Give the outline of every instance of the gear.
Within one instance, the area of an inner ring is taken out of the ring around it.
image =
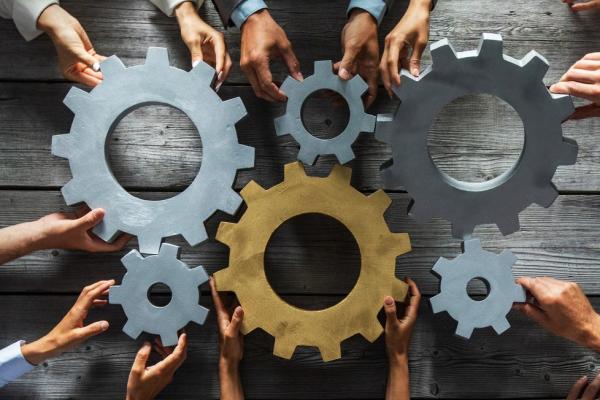
[[[451,222],[453,236],[462,239],[471,234],[478,224],[496,223],[502,234],[506,235],[519,230],[518,214],[533,202],[548,208],[559,194],[551,181],[558,165],[569,165],[575,163],[578,149],[575,141],[563,138],[561,124],[573,111],[571,96],[551,94],[543,83],[543,78],[548,68],[547,60],[533,50],[520,60],[502,54],[502,39],[500,35],[485,33],[477,50],[456,53],[446,38],[431,45],[432,65],[418,79],[402,70],[402,84],[393,90],[402,102],[394,115],[379,115],[376,137],[392,146],[393,159],[382,166],[384,184],[386,188],[397,189],[403,186],[412,197],[409,213],[417,222],[424,222],[433,217],[441,217]],[[429,155],[427,144],[428,130],[443,107],[457,98],[472,93],[488,93],[503,99],[517,111],[524,124],[525,144],[518,162],[509,170],[490,181],[479,183],[470,183],[456,180],[438,169]]]
[[[358,333],[371,342],[377,339],[383,331],[377,317],[386,295],[391,295],[398,301],[403,301],[407,292],[407,285],[395,277],[395,257],[410,251],[410,241],[407,233],[390,233],[383,215],[392,200],[381,190],[366,197],[350,185],[351,172],[349,168],[336,165],[328,177],[323,178],[307,176],[300,162],[285,165],[284,182],[266,190],[252,180],[241,192],[248,208],[237,224],[221,222],[216,239],[230,246],[230,266],[213,274],[218,290],[235,292],[245,312],[241,331],[245,334],[259,327],[275,337],[274,354],[280,357],[290,359],[298,345],[317,346],[324,361],[341,358],[340,342]],[[361,272],[354,287],[347,297],[334,306],[319,311],[310,311],[291,306],[279,297],[269,284],[264,269],[264,256],[268,242],[274,231],[284,222],[295,216],[308,213],[319,213],[335,218],[346,226],[356,238],[361,254]]]
[[[161,246],[159,254],[143,257],[134,249],[126,255],[121,260],[127,271],[120,286],[112,286],[109,290],[109,303],[122,305],[124,311],[128,319],[122,330],[134,340],[144,331],[148,333],[160,335],[161,341],[164,346],[172,346],[178,343],[178,333],[190,320],[203,325],[209,310],[198,304],[200,295],[197,287],[208,281],[208,276],[202,266],[191,269],[179,259],[179,247],[165,243]],[[155,283],[163,283],[170,288],[172,297],[170,302],[164,307],[159,307],[152,304],[148,298],[148,292]]]
[[[70,134],[52,136],[52,154],[69,159],[73,179],[62,188],[62,193],[68,205],[84,202],[91,208],[103,208],[106,212],[104,219],[93,231],[105,241],[112,241],[121,231],[137,236],[141,253],[157,254],[162,238],[180,234],[193,246],[208,238],[203,224],[217,209],[233,215],[241,204],[241,198],[232,188],[238,169],[254,167],[254,148],[238,144],[235,123],[247,114],[240,98],[222,101],[211,88],[216,71],[201,61],[190,73],[169,66],[167,50],[163,48],[149,48],[145,64],[126,68],[115,55],[100,63],[104,78],[103,82],[89,93],[73,87],[63,101],[75,114]],[[169,199],[154,201],[137,198],[127,192],[116,180],[106,159],[105,148],[107,139],[118,120],[134,108],[148,104],[167,104],[181,110],[192,120],[201,136],[203,148],[203,158],[200,171],[191,184],[181,193]]]
[[[351,147],[361,132],[373,132],[375,128],[376,116],[365,113],[361,95],[369,88],[362,78],[358,75],[348,81],[344,81],[332,72],[332,62],[328,60],[314,62],[314,74],[300,82],[288,75],[281,87],[288,97],[287,105],[285,114],[275,119],[275,128],[278,136],[290,134],[300,146],[298,159],[306,164],[313,165],[319,155],[334,154],[340,163],[344,164],[352,160],[355,156]],[[312,94],[322,89],[335,91],[344,98],[348,105],[350,112],[349,121],[343,132],[333,138],[327,139],[317,138],[308,131],[302,122],[302,107],[308,97]]]
[[[512,252],[505,250],[499,255],[483,250],[479,239],[469,239],[464,242],[464,253],[451,261],[441,257],[431,270],[441,278],[441,289],[439,294],[431,298],[433,313],[447,311],[458,323],[456,334],[467,339],[471,337],[472,331],[476,328],[492,327],[499,335],[511,326],[506,318],[514,302],[525,302],[526,298],[523,287],[515,283],[515,278],[512,272],[512,268],[517,259]],[[488,285],[488,294],[486,298],[480,301],[471,299],[467,292],[467,284],[474,279],[481,279]]]

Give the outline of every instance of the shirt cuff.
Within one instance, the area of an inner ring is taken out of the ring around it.
[[[21,351],[21,347],[24,341],[18,341],[0,351],[0,387],[2,387],[8,383],[18,378],[24,374],[32,370],[35,367],[25,359]]]
[[[12,18],[19,33],[29,42],[44,32],[37,28],[37,21],[42,12],[51,5],[58,4],[58,0],[26,0],[24,1],[16,1],[13,3]]]
[[[244,0],[240,2],[232,12],[230,17],[232,21],[236,27],[240,28],[249,16],[253,14],[262,9],[268,8],[263,0]]]
[[[204,1],[205,0],[149,0],[164,13],[171,18],[174,14],[174,9],[178,6],[183,2],[190,1],[195,4],[197,9],[201,7]]]
[[[385,14],[386,10],[386,4],[384,0],[351,0],[347,9],[347,15],[355,8],[363,9],[372,15],[376,20],[378,24],[380,24]]]

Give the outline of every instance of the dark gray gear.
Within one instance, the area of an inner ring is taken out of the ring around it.
[[[462,239],[471,234],[477,225],[495,223],[504,235],[520,230],[518,214],[533,202],[548,208],[559,194],[552,182],[557,166],[575,164],[578,149],[575,141],[563,137],[561,124],[573,111],[571,96],[550,94],[543,81],[549,63],[533,50],[520,60],[504,55],[501,35],[485,33],[477,50],[456,53],[446,38],[431,45],[433,65],[417,78],[402,70],[402,85],[392,88],[402,102],[394,115],[378,115],[376,137],[391,145],[393,159],[382,167],[389,166],[383,170],[384,187],[398,190],[402,185],[413,198],[408,213],[418,222],[425,222],[433,217],[440,217],[452,222],[453,237]],[[525,133],[524,147],[518,162],[509,170],[488,182],[472,183],[456,180],[438,169],[429,155],[427,144],[428,131],[438,113],[449,103],[461,96],[475,93],[488,93],[503,99],[517,111],[523,122]]]
[[[178,331],[192,321],[203,325],[208,314],[208,310],[198,304],[200,295],[198,287],[208,281],[208,276],[202,266],[191,269],[179,259],[179,246],[163,243],[158,254],[144,257],[137,251],[133,250],[126,255],[121,260],[127,271],[120,285],[112,286],[109,290],[109,303],[121,305],[128,319],[122,330],[134,340],[143,332],[159,335],[164,346],[172,346],[178,343]],[[148,298],[148,291],[156,283],[166,284],[171,290],[171,300],[164,308],[153,305]]]
[[[68,159],[73,177],[61,190],[68,205],[84,202],[91,208],[103,208],[106,212],[104,219],[93,231],[105,241],[112,241],[121,231],[137,236],[141,253],[157,254],[163,238],[180,234],[193,246],[207,239],[204,222],[218,210],[234,214],[243,200],[232,188],[238,169],[251,168],[254,164],[254,148],[238,144],[235,123],[247,114],[240,97],[222,101],[212,88],[215,72],[209,65],[201,62],[189,72],[169,66],[167,50],[163,48],[149,48],[145,64],[126,68],[115,55],[100,63],[105,80],[89,93],[74,87],[69,92],[63,102],[75,113],[70,134],[52,136],[52,154]],[[150,104],[166,104],[181,110],[192,120],[201,136],[203,151],[203,159],[199,173],[185,190],[172,198],[154,201],[137,198],[127,192],[114,177],[106,158],[105,149],[107,138],[120,118],[136,107]]]

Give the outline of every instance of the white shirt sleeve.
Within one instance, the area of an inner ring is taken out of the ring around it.
[[[21,351],[21,347],[24,341],[18,341],[0,351],[0,388],[4,386],[11,381],[16,379],[33,369],[35,367],[25,359]]]
[[[58,4],[58,0],[0,0],[0,16],[7,19],[13,19],[17,29],[28,42],[43,33],[41,30],[37,29],[37,20],[41,13],[49,6],[53,4]]]
[[[190,1],[196,4],[197,10],[201,7],[204,1],[205,0],[150,0],[153,4],[169,17],[173,16],[174,10],[178,5],[186,1]]]

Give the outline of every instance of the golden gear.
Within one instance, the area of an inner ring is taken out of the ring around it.
[[[395,277],[396,257],[411,250],[408,233],[391,233],[382,215],[392,202],[382,189],[366,197],[350,185],[351,169],[339,165],[335,166],[329,176],[324,178],[307,176],[301,163],[296,162],[285,165],[283,182],[267,190],[251,180],[240,193],[247,204],[247,210],[238,223],[221,222],[216,238],[230,247],[229,267],[216,272],[214,276],[218,290],[235,292],[245,312],[242,327],[244,335],[259,327],[275,337],[274,354],[287,359],[292,357],[296,347],[300,345],[318,347],[324,362],[341,358],[340,342],[358,333],[373,343],[384,331],[376,316],[382,307],[384,296],[389,295],[402,302],[407,295],[407,285]],[[268,283],[264,267],[264,254],[270,238],[275,230],[283,223],[293,217],[309,213],[318,213],[333,217],[345,225],[355,237],[361,253],[361,270],[355,286],[343,300],[334,306],[321,310],[313,311],[297,308],[283,301]]]

